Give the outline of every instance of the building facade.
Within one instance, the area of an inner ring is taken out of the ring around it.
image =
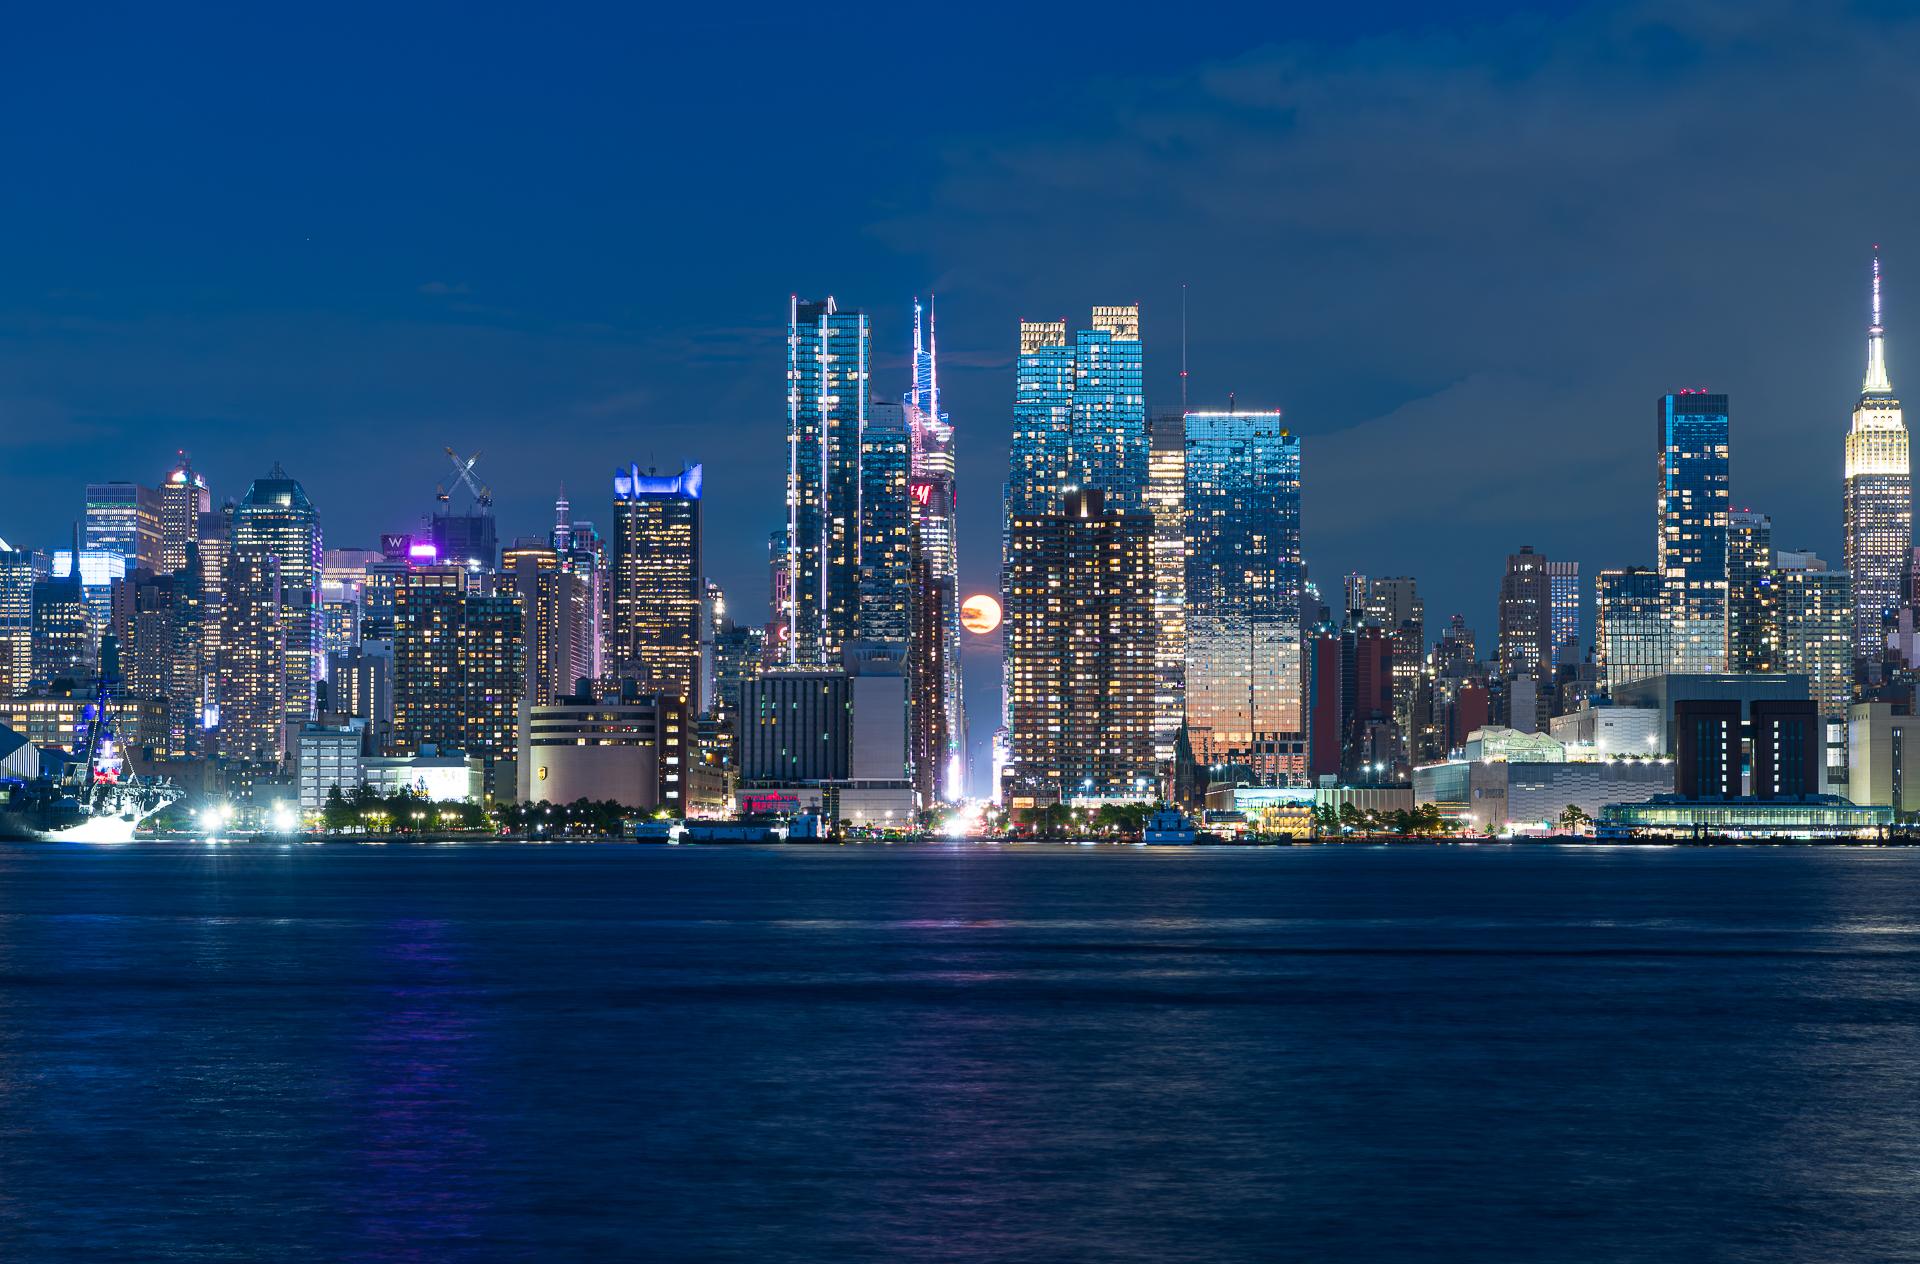
[[[823,302],[793,300],[790,307],[788,385],[788,537],[790,600],[787,662],[795,666],[833,666],[846,642],[856,635],[860,593],[861,445],[868,419],[872,333],[865,312],[841,309],[831,296]]]
[[[1625,683],[1667,673],[1672,656],[1665,587],[1658,572],[1644,567],[1605,570],[1596,575],[1596,622],[1595,657],[1599,688],[1610,691]]]
[[[633,682],[644,692],[667,692],[681,698],[694,711],[700,710],[705,696],[703,644],[705,586],[702,547],[702,465],[692,465],[673,477],[641,472],[634,466],[614,476],[615,514],[612,548],[608,660],[612,677]]]
[[[1282,426],[1279,410],[1264,411],[1190,412],[1185,416],[1185,722],[1195,758],[1203,764],[1235,763],[1249,767],[1259,785],[1304,783],[1307,753],[1301,681],[1301,460],[1299,439]]]
[[[1853,657],[1876,676],[1884,653],[1883,624],[1901,605],[1904,577],[1912,547],[1912,489],[1908,432],[1887,372],[1882,320],[1880,262],[1876,250],[1872,267],[1872,295],[1866,372],[1845,445],[1846,469],[1843,508],[1843,566],[1853,579]]]
[[[1658,404],[1659,486],[1657,533],[1657,565],[1662,581],[1669,627],[1671,670],[1684,673],[1719,672],[1727,669],[1730,414],[1727,395],[1684,389],[1662,397]]]
[[[1003,794],[1017,806],[1076,797],[1150,797],[1155,783],[1152,736],[1155,677],[1150,514],[1109,511],[1099,490],[1068,492],[1061,512],[1011,515],[1005,615],[1010,758]]]

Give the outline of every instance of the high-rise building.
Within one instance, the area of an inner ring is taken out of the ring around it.
[[[1746,673],[1767,671],[1766,613],[1773,581],[1772,525],[1768,515],[1750,511],[1735,511],[1728,514],[1728,671]]]
[[[585,627],[575,630],[574,635],[584,641],[587,660],[586,676],[597,683],[606,677],[605,651],[606,647],[605,629],[610,602],[605,545],[591,522],[575,523],[563,486],[555,504],[555,524],[550,541],[559,560],[560,570],[574,573],[585,590]]]
[[[281,558],[274,552],[250,548],[231,550],[225,565],[226,590],[220,608],[221,626],[214,706],[207,715],[217,729],[218,750],[229,758],[258,763],[277,763],[285,756],[285,727],[289,710],[290,654],[287,649],[287,626],[282,597]]]
[[[1780,553],[1767,613],[1768,671],[1806,676],[1811,696],[1826,727],[1826,765],[1828,784],[1843,793],[1846,779],[1846,726],[1853,695],[1855,639],[1853,633],[1854,599],[1852,577],[1845,571],[1828,570],[1825,563],[1809,553]]]
[[[232,518],[236,508],[235,502],[227,501],[219,508],[200,515],[198,561],[201,579],[201,621],[202,643],[200,658],[202,683],[200,703],[203,729],[217,729],[219,721],[219,681],[224,670],[222,649],[225,633],[225,603],[227,592],[227,562],[230,551]],[[212,741],[217,748],[217,732]]]
[[[35,571],[31,552],[12,548],[0,539],[0,697],[11,697],[27,692],[33,673],[33,627]]]
[[[1079,331],[1069,347],[1065,322],[1022,322],[1016,374],[1016,397],[1008,497],[1008,513],[1053,512],[1066,489],[1100,489],[1110,512],[1129,512],[1144,508],[1149,478],[1149,435],[1145,408],[1139,307],[1135,306],[1094,307],[1090,329]]]
[[[1411,741],[1418,722],[1414,712],[1426,678],[1427,669],[1424,641],[1424,605],[1412,576],[1388,576],[1370,581],[1364,603],[1364,618],[1386,630],[1391,641],[1391,663],[1393,698],[1393,716],[1406,740]]]
[[[89,483],[86,489],[85,550],[111,552],[123,558],[127,572],[142,567],[157,571],[161,568],[161,497],[155,489],[129,482]]]
[[[1912,548],[1912,491],[1908,433],[1887,372],[1882,321],[1880,263],[1876,247],[1872,268],[1872,294],[1866,374],[1845,444],[1846,470],[1843,510],[1845,568],[1852,577],[1854,658],[1876,676],[1885,651],[1883,623],[1901,604],[1902,579]]]
[[[1659,490],[1657,533],[1657,566],[1662,578],[1670,630],[1671,671],[1678,673],[1712,673],[1726,670],[1728,621],[1728,545],[1730,418],[1727,395],[1684,389],[1662,397],[1658,404]]]
[[[474,572],[471,567],[430,565],[410,569],[396,586],[393,673],[393,748],[401,756],[418,755],[429,745],[489,761],[509,757],[517,746],[517,708],[525,682],[524,617],[511,579]]]
[[[153,729],[133,736],[155,754],[181,758],[193,753],[198,726],[198,628],[199,577],[190,566],[164,576],[138,568],[112,586],[113,626],[118,642],[124,697],[163,704],[159,709],[140,713],[159,722]]]
[[[905,404],[871,400],[860,448],[860,579],[857,627],[859,639],[904,643],[907,638],[912,505],[909,492],[911,453]]]
[[[1524,676],[1542,684],[1552,679],[1553,647],[1553,615],[1552,592],[1548,560],[1526,545],[1517,553],[1509,556],[1500,591],[1498,638],[1498,665],[1500,677],[1508,679]]]
[[[1667,673],[1672,658],[1665,589],[1658,572],[1646,567],[1604,570],[1596,576],[1596,623],[1595,654],[1599,688],[1608,690],[1627,682]]]
[[[1579,562],[1569,560],[1552,560],[1547,562],[1551,609],[1552,666],[1556,669],[1576,666],[1582,661],[1581,640],[1581,596],[1579,586]]]
[[[126,577],[134,568],[121,553],[107,549],[86,549],[79,554],[78,571],[88,615],[88,661],[97,665],[103,636],[112,628],[112,586]],[[58,550],[52,555],[51,576],[64,579],[74,573],[75,562],[72,550]]]
[[[763,631],[764,664],[769,668],[789,664],[793,590],[789,537],[786,530],[775,530],[768,537],[769,620]]]
[[[907,670],[910,705],[910,763],[915,793],[922,806],[957,797],[961,792],[961,730],[956,730],[957,649],[957,640],[947,633],[947,613],[954,603],[954,578],[940,574],[923,532],[924,520],[915,520],[910,552],[910,630]]]
[[[914,303],[913,380],[904,404],[912,454],[908,492],[912,522],[911,591],[926,608],[910,612],[914,636],[930,643],[913,647],[909,676],[916,683],[914,733],[917,761],[933,761],[933,767],[914,769],[923,804],[939,799],[956,800],[965,793],[966,723],[960,653],[957,499],[954,426],[944,407],[938,381],[937,340],[931,308],[927,312],[923,337],[921,306]]]
[[[705,696],[701,646],[706,623],[702,544],[702,505],[703,467],[696,464],[670,476],[639,472],[635,465],[614,476],[615,512],[611,567],[611,617],[608,628],[609,670],[619,680],[633,682],[643,692],[666,692],[696,710]]]
[[[585,680],[590,688],[593,680],[591,644],[591,593],[586,574],[567,565],[555,548],[534,542],[520,542],[502,553],[503,574],[510,576],[522,606],[527,675],[522,698],[540,707],[577,694]]]
[[[789,663],[805,666],[837,666],[844,644],[855,636],[859,605],[861,528],[861,444],[866,425],[870,391],[871,330],[865,312],[840,309],[832,297],[822,302],[792,301],[790,308],[788,387],[788,541],[791,599],[788,642]]]
[[[222,673],[221,724],[232,739],[221,744],[247,758],[279,762],[287,756],[287,738],[315,717],[316,686],[324,669],[324,623],[319,593],[323,546],[318,514],[301,485],[276,464],[267,476],[255,480],[233,513],[227,564],[227,590],[221,649],[230,666]],[[280,715],[271,714],[270,700],[278,700]],[[277,684],[265,678],[275,673],[281,678]]]
[[[93,618],[78,572],[70,570],[66,576],[35,580],[32,593],[30,669],[33,684],[44,686],[58,679],[71,679],[88,671],[94,663]]]
[[[1154,614],[1156,633],[1156,680],[1154,742],[1156,762],[1165,766],[1173,759],[1176,739],[1184,719],[1186,539],[1185,501],[1186,425],[1183,413],[1155,415],[1151,424],[1147,505],[1154,521],[1153,556]]]
[[[199,541],[201,517],[211,510],[209,489],[203,477],[193,470],[185,452],[181,450],[178,463],[168,474],[158,490],[159,571],[167,575],[187,566],[187,549]]]
[[[1301,460],[1299,439],[1282,426],[1279,410],[1186,413],[1185,420],[1185,721],[1195,758],[1202,764],[1244,764],[1260,785],[1302,783],[1306,772],[1306,734],[1302,710],[1300,600],[1301,570]]]
[[[1155,783],[1152,742],[1154,679],[1151,560],[1152,518],[1145,513],[1108,512],[1100,490],[1068,492],[1060,512],[1011,515],[1005,616],[1010,758],[1004,791],[1015,806],[1066,798],[1151,797]]]

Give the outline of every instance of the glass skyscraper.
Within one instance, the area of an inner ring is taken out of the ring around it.
[[[841,310],[831,296],[823,302],[792,301],[790,309],[788,388],[789,430],[788,520],[789,582],[792,590],[787,641],[788,662],[797,666],[838,666],[843,645],[856,636],[860,588],[860,450],[868,413],[871,330],[864,312]]]
[[[1657,571],[1639,567],[1601,571],[1596,577],[1596,629],[1595,652],[1598,685],[1608,691],[1624,683],[1666,673],[1672,663],[1664,586]]]
[[[1762,672],[1770,670],[1766,631],[1767,612],[1774,584],[1771,521],[1766,514],[1745,510],[1729,513],[1728,540],[1728,670],[1735,672]]]
[[[1301,551],[1300,528],[1301,461],[1299,440],[1282,427],[1279,410],[1187,413],[1185,419],[1185,718],[1196,761],[1205,764],[1245,764],[1262,784],[1290,784],[1304,779],[1306,755],[1301,693]]]
[[[1145,407],[1138,306],[1094,307],[1091,328],[1079,331],[1068,345],[1065,321],[1021,323],[1008,497],[1009,513],[1056,512],[1059,498],[1069,488],[1101,490],[1109,512],[1132,512],[1146,507],[1149,437]]]
[[[1868,334],[1867,370],[1845,445],[1846,469],[1843,511],[1845,568],[1852,576],[1853,656],[1876,670],[1884,655],[1883,620],[1900,606],[1912,541],[1911,483],[1909,441],[1900,404],[1887,373],[1881,317],[1880,267],[1877,252],[1873,260],[1871,318]]]
[[[1673,672],[1724,672],[1727,662],[1728,602],[1728,543],[1730,420],[1727,395],[1684,390],[1661,397],[1658,407],[1659,475],[1657,563],[1663,586]]]
[[[908,488],[911,456],[904,404],[871,401],[861,444],[860,583],[857,634],[861,639],[904,643],[908,638],[908,589],[910,577],[911,507]]]

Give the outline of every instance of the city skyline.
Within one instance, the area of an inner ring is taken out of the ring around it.
[[[858,208],[804,203],[775,219],[752,194],[790,177],[794,141],[716,143],[761,132],[780,63],[824,37],[797,20],[744,45],[695,21],[668,19],[665,36],[736,67],[734,94],[686,133],[634,144],[655,100],[686,92],[686,70],[626,77],[617,21],[597,49],[560,32],[513,32],[526,56],[567,56],[577,90],[545,104],[516,97],[449,126],[427,161],[406,138],[432,98],[471,99],[439,60],[364,102],[382,127],[278,102],[232,119],[238,134],[180,152],[163,141],[238,53],[231,36],[180,22],[23,68],[1,91],[67,103],[41,124],[49,177],[19,191],[0,250],[0,398],[11,457],[37,473],[9,479],[8,540],[63,541],[81,482],[153,476],[182,447],[225,497],[280,459],[323,505],[333,539],[369,544],[425,513],[444,445],[484,450],[505,533],[537,530],[559,485],[573,486],[585,519],[607,515],[583,490],[616,465],[709,461],[712,573],[749,613],[759,606],[763,503],[780,489],[785,455],[759,441],[710,452],[712,436],[779,426],[782,299],[831,293],[874,314],[875,381],[904,390],[909,296],[940,293],[944,403],[957,422],[963,593],[994,589],[1014,325],[1116,300],[1141,302],[1150,411],[1177,401],[1180,285],[1188,285],[1191,404],[1225,408],[1228,394],[1284,410],[1319,478],[1302,491],[1313,573],[1417,574],[1434,620],[1456,611],[1489,634],[1502,558],[1522,544],[1599,569],[1654,561],[1609,502],[1643,495],[1645,400],[1687,384],[1730,395],[1742,436],[1735,503],[1770,513],[1783,546],[1842,556],[1830,471],[1858,384],[1859,264],[1870,242],[1886,245],[1893,378],[1901,374],[1901,208],[1915,193],[1896,153],[1900,76],[1920,32],[1899,18],[1821,13],[1818,42],[1792,38],[1806,16],[1787,5],[1714,18],[1579,5],[1549,30],[1485,7],[1450,14],[1451,44],[1421,59],[1374,37],[1410,15],[1311,14],[1277,30],[1073,31],[1046,52],[992,30],[944,24],[931,56],[999,71],[1006,93],[924,103],[908,119],[872,118],[846,138],[878,195]],[[1525,530],[1495,519],[1473,462],[1493,449],[1513,486],[1552,486],[1548,455],[1520,445],[1544,424],[1581,458],[1582,496],[1533,497]],[[582,183],[571,147],[550,159],[499,124],[523,108],[541,137],[684,164],[710,198],[637,197],[659,170],[637,158]],[[327,101],[347,69],[390,54],[317,29],[275,76]],[[851,33],[849,91],[890,92],[883,69],[916,20],[903,15]],[[1582,118],[1580,144],[1553,148],[1511,130],[1514,118]],[[21,45],[76,50],[93,38],[48,13]],[[1196,116],[1215,120],[1186,156],[1150,142]],[[1427,495],[1358,512],[1366,488],[1410,479]],[[125,204],[123,184],[154,189],[146,215],[103,223],[96,208]],[[391,48],[416,47],[445,31],[409,14],[396,22]],[[1778,188],[1859,188],[1850,171],[1883,173],[1848,199],[1777,196]],[[475,17],[461,37],[477,51],[508,33]],[[1789,113],[1779,83],[1808,88]],[[360,209],[351,189],[389,190]],[[1780,145],[1819,129],[1822,145]]]

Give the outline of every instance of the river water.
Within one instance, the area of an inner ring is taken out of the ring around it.
[[[785,848],[590,846],[0,847],[0,1260],[230,1260],[1920,1260],[1920,850],[1359,846],[1247,850],[948,845]]]

